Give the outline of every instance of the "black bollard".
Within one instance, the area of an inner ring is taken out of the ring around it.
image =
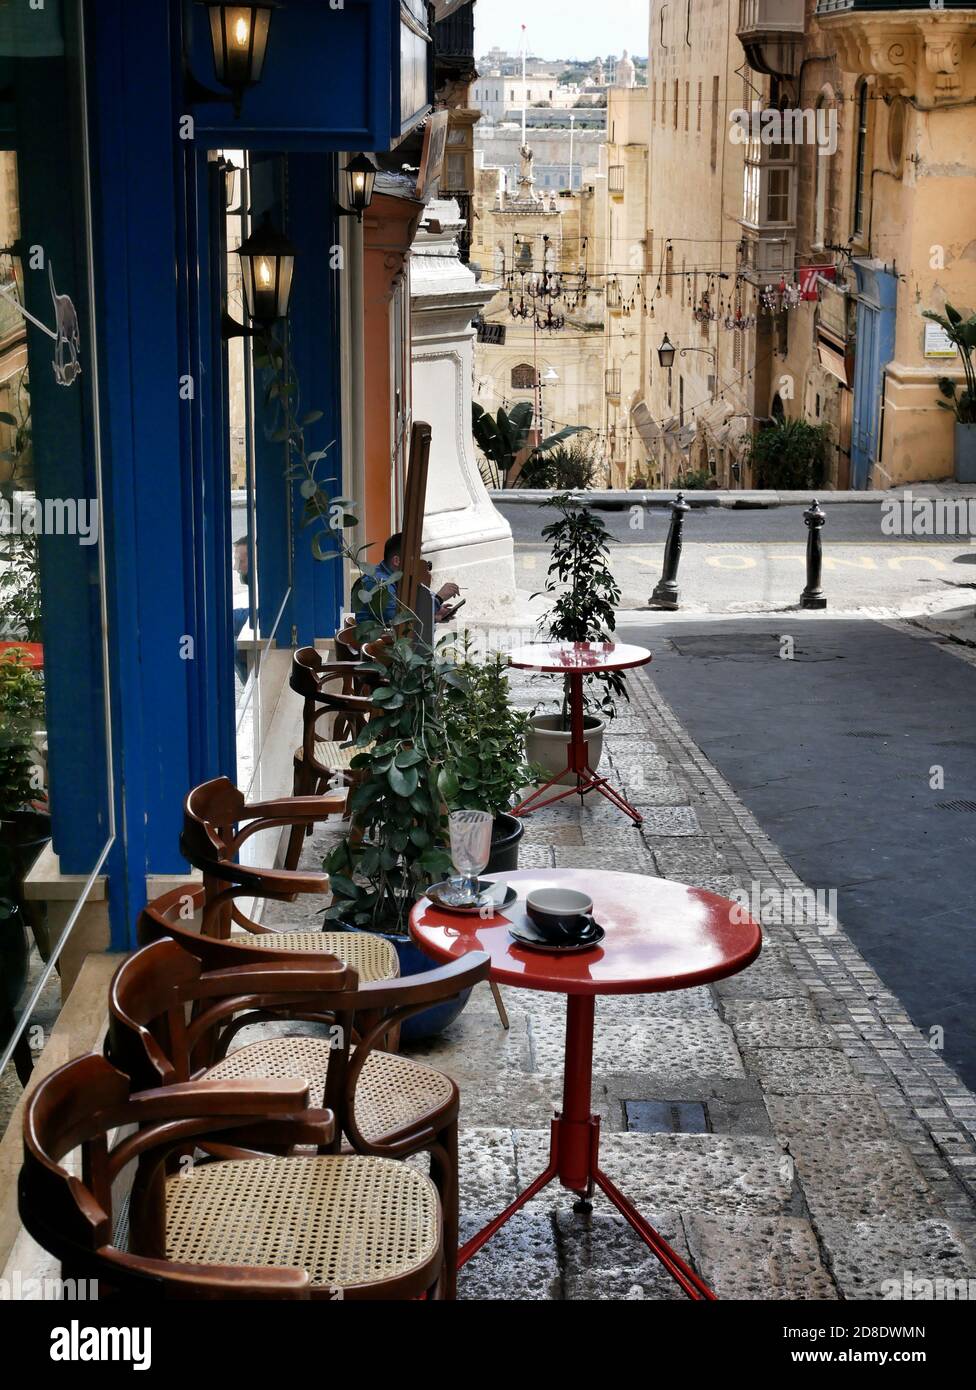
[[[823,559],[822,542],[822,531],[827,517],[814,497],[811,507],[804,512],[804,520],[808,530],[806,561],[806,586],[801,594],[800,607],[806,609],[826,609],[827,599],[821,587]]]
[[[671,521],[664,553],[664,560],[662,576],[655,588],[650,600],[650,605],[658,609],[677,610],[679,606],[679,593],[677,583],[677,577],[682,545],[682,531],[684,518],[690,507],[683,497],[683,493],[679,491],[676,499],[671,505]]]

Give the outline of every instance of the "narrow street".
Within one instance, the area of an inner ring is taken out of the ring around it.
[[[968,603],[976,586],[976,549],[965,536],[938,539],[883,534],[880,504],[827,505],[824,533],[824,584],[831,612],[855,612],[863,608],[891,613],[923,613]],[[682,612],[713,614],[773,612],[795,608],[804,583],[806,538],[802,507],[789,506],[760,511],[717,508],[694,509],[686,515],[680,580]],[[624,511],[598,511],[616,541],[611,556],[612,569],[622,592],[620,607],[624,612],[644,609],[660,573],[670,518],[669,509],[655,507]],[[533,592],[544,583],[549,553],[540,533],[553,515],[551,509],[522,504],[501,506],[516,539],[516,571],[519,588]]]

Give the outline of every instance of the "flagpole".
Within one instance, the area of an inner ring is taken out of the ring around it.
[[[527,123],[526,106],[526,87],[527,75],[526,60],[527,56],[526,51],[526,26],[523,22],[522,27],[522,33],[522,147],[525,148],[526,144],[526,127]]]

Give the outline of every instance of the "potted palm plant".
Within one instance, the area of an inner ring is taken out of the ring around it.
[[[534,408],[531,402],[523,401],[516,404],[509,413],[501,406],[493,416],[478,403],[472,404],[472,425],[473,435],[483,457],[482,475],[486,485],[497,488],[514,486],[527,460],[537,458],[585,428],[581,426],[567,426],[536,444],[531,443]]]
[[[956,382],[947,377],[940,377],[937,384],[942,399],[936,401],[939,407],[954,412],[954,476],[956,481],[964,483],[976,482],[976,369],[973,358],[976,347],[976,313],[964,319],[958,310],[946,302],[944,316],[931,311],[924,311],[923,316],[939,324],[958,350],[964,373],[964,389],[959,390]]]
[[[449,810],[479,810],[493,813],[492,852],[485,873],[513,872],[518,866],[519,843],[525,830],[522,821],[508,812],[522,790],[545,776],[542,768],[526,763],[524,747],[530,719],[511,705],[505,657],[497,652],[480,663],[473,658],[469,635],[465,634],[457,668],[464,684],[447,689],[444,708],[444,718],[447,743],[445,797]]]
[[[541,535],[553,545],[544,592],[558,595],[552,607],[539,619],[539,632],[554,642],[604,642],[612,640],[620,591],[607,562],[612,538],[601,518],[568,494],[561,494],[546,502],[560,512],[558,519],[545,527]],[[615,717],[617,697],[629,698],[623,672],[602,672],[586,678],[584,728],[589,766],[595,769],[600,763],[605,725]],[[526,755],[532,762],[542,764],[553,777],[567,767],[570,727],[567,683],[560,710],[555,714],[533,713],[526,739]],[[568,785],[576,779],[569,773],[560,780]]]

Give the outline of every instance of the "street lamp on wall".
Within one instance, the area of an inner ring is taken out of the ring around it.
[[[226,313],[223,317],[224,337],[249,336],[269,329],[277,321],[287,316],[295,263],[295,249],[288,239],[272,225],[270,214],[266,213],[261,224],[238,248],[241,265],[244,308],[254,328],[239,324]]]
[[[686,347],[679,350],[671,343],[665,332],[664,338],[658,349],[658,356],[661,367],[670,370],[673,366],[676,354],[683,357],[692,352],[701,352],[709,356],[714,365],[716,361],[716,355],[713,349],[702,347]]]
[[[359,154],[348,161],[342,172],[343,177],[346,206],[338,208],[339,215],[355,215],[360,223],[372,200],[378,170],[365,154]]]
[[[261,80],[274,4],[239,4],[205,3],[209,16],[216,80],[230,91],[235,113],[239,117],[244,92]]]

